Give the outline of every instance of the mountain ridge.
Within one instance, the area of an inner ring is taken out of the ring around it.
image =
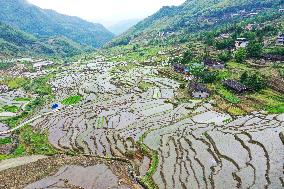
[[[73,56],[82,53],[83,48],[87,51],[88,47],[84,47],[78,44],[63,36],[58,36],[46,38],[39,38],[33,35],[20,30],[11,26],[4,24],[0,22],[0,55],[5,57],[14,56],[57,56],[61,57],[68,56]]]
[[[95,24],[84,20],[78,17],[64,15],[52,10],[48,9],[42,9],[30,3],[25,0],[3,0],[0,5],[0,18],[1,22],[12,26],[24,31],[32,34],[38,37],[45,37],[64,36],[78,43],[85,45],[89,45],[96,48],[100,47],[113,38],[114,34],[107,30],[103,25],[99,24]]]
[[[249,0],[242,0],[238,1],[228,0],[186,0],[182,5],[178,6],[164,6],[157,12],[138,23],[122,35],[113,39],[107,46],[112,46],[123,45],[127,44],[131,41],[134,41],[138,38],[142,36],[146,37],[151,35],[151,39],[157,37],[158,32],[171,32],[190,33],[199,32],[199,31],[213,28],[215,25],[219,25],[231,22],[235,19],[230,15],[237,11],[242,10],[255,10],[264,8],[275,7],[283,5],[283,0],[277,0],[273,1],[269,0],[259,0],[255,1]]]

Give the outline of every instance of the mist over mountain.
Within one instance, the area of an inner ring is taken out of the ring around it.
[[[128,20],[124,20],[117,23],[108,27],[107,27],[110,31],[116,35],[119,35],[125,32],[140,21],[143,19],[130,19]]]

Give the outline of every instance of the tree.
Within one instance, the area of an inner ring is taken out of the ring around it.
[[[214,83],[217,79],[218,73],[216,72],[203,72],[200,77],[201,77],[202,81],[205,83]]]
[[[247,71],[246,71],[241,75],[240,80],[243,84],[244,83],[246,82],[249,76]]]
[[[192,51],[188,50],[184,53],[182,61],[183,64],[187,64],[188,62],[192,61],[193,57],[193,55]]]
[[[234,42],[234,41],[231,37],[230,39],[218,40],[215,41],[214,45],[217,49],[221,50],[223,49],[227,49],[233,46]]]
[[[229,61],[232,57],[231,51],[225,51],[219,54],[218,55],[219,60],[224,61],[222,62],[226,62]]]
[[[264,78],[258,73],[255,73],[251,75],[247,72],[244,72],[241,76],[240,80],[241,82],[242,83],[248,87],[252,90],[254,91],[258,91],[264,88],[266,85]]]
[[[255,58],[260,58],[262,54],[262,49],[263,47],[261,43],[255,41],[251,41],[248,45],[247,48],[247,53],[248,57]]]
[[[196,63],[190,63],[189,67],[190,69],[190,73],[195,76],[197,77],[201,77],[204,71],[204,66],[202,64]]]
[[[242,63],[246,60],[247,54],[246,50],[244,48],[240,48],[240,49],[236,51],[235,56],[235,58],[236,62],[241,63]]]
[[[212,46],[214,43],[214,33],[212,32],[207,32],[206,34],[205,32],[204,39],[205,43],[210,46]]]

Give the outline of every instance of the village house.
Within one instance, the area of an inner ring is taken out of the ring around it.
[[[176,34],[175,33],[174,31],[161,31],[163,32],[159,32],[158,35],[160,37],[168,37]]]
[[[242,93],[246,91],[247,91],[247,87],[239,82],[235,80],[226,80],[223,82],[224,86],[225,86],[230,89],[238,93]]]
[[[176,72],[185,74],[189,72],[189,70],[185,65],[181,64],[174,64],[173,67],[174,71],[176,71]]]
[[[190,81],[194,79],[194,76],[192,75],[188,72],[189,73],[186,73],[184,77],[186,81]]]
[[[277,38],[276,41],[276,45],[284,46],[284,34],[280,34]]]
[[[204,98],[208,98],[210,95],[210,91],[202,84],[193,82],[193,84],[192,82],[189,86],[189,91],[191,94],[193,98],[200,98],[198,99]]]
[[[8,91],[9,90],[8,86],[4,85],[0,85],[0,93],[4,93]]]
[[[229,39],[230,38],[230,34],[226,33],[222,33],[224,34],[221,34],[217,37],[214,39],[219,40]]]
[[[263,59],[269,61],[284,61],[284,56],[282,55],[276,55],[266,54],[262,56]]]
[[[258,25],[256,24],[249,24],[247,25],[246,25],[245,29],[249,31],[250,31],[254,30],[258,28]]]
[[[221,34],[218,38],[219,39],[226,39],[230,38],[230,34],[226,33]]]
[[[253,12],[246,15],[249,17],[252,17],[258,15],[258,13],[257,12]]]
[[[42,70],[42,68],[48,66],[53,65],[53,62],[51,61],[39,61],[41,62],[37,62],[33,64],[33,68],[34,68],[38,71]]]
[[[159,50],[158,55],[166,55],[166,52],[162,51],[160,51]]]
[[[246,46],[250,43],[249,42],[246,38],[237,38],[236,42],[235,40],[235,45],[236,49],[243,48],[248,47]]]
[[[233,18],[241,15],[237,13],[232,13],[234,14],[231,14],[232,19]]]
[[[205,67],[208,69],[224,69],[225,67],[225,63],[223,61],[219,61],[213,60],[209,58],[205,58],[203,62]]]
[[[24,62],[33,62],[33,59],[31,58],[19,58],[21,59],[17,59],[17,62],[21,63]]]

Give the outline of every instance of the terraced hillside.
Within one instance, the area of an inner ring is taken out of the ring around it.
[[[185,101],[180,98],[181,88],[178,82],[164,77],[158,74],[157,67],[149,66],[132,65],[124,63],[109,63],[101,61],[96,61],[65,68],[51,82],[57,102],[74,95],[82,96],[81,101],[76,104],[61,107],[58,111],[43,117],[35,121],[31,126],[43,132],[48,131],[48,139],[53,146],[63,151],[73,150],[78,153],[103,157],[129,159],[134,166],[134,176],[149,183],[150,188],[165,188],[169,189],[198,188],[283,188],[284,126],[284,114],[278,115],[268,115],[264,112],[255,112],[249,115],[240,117],[233,117],[218,110],[211,101],[207,102],[197,100]],[[148,182],[147,176],[152,182]]]

